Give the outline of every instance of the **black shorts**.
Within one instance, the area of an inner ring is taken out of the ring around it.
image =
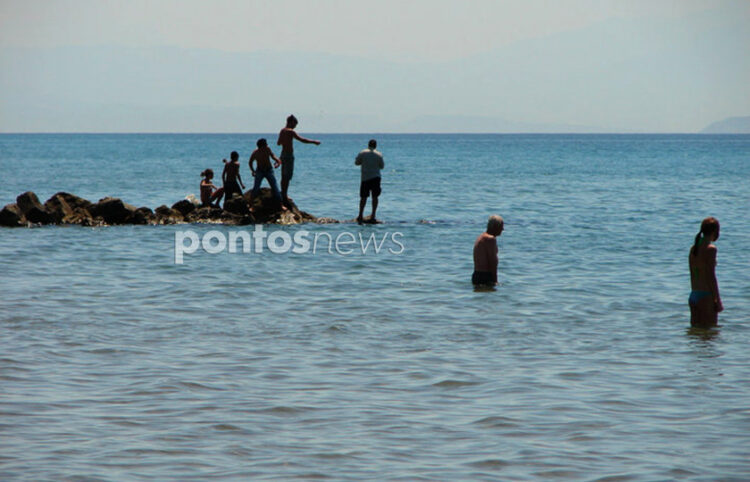
[[[493,274],[489,272],[474,271],[472,277],[472,284],[477,285],[494,285],[495,281]]]
[[[225,202],[231,200],[235,192],[242,195],[242,191],[239,184],[236,180],[231,181],[227,181],[224,185],[224,190]]]
[[[370,179],[361,182],[360,189],[360,198],[367,198],[371,192],[373,197],[377,197],[382,193],[380,182],[381,184],[381,180],[380,176],[375,178]]]

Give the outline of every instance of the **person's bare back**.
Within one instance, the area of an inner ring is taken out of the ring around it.
[[[224,182],[229,182],[236,181],[239,173],[240,164],[236,162],[232,161],[226,163],[223,174]]]
[[[497,260],[498,250],[496,237],[485,232],[480,234],[475,241],[473,253],[475,271],[488,272],[494,272],[497,268],[498,258]]]
[[[295,116],[291,115],[287,118],[285,127],[280,130],[276,144],[282,147],[281,155],[292,155],[294,151],[293,142],[295,139],[303,143],[310,144],[320,145],[320,141],[305,138],[299,135],[295,130],[296,126],[298,125],[298,121]]]
[[[503,220],[500,216],[494,215],[488,219],[487,230],[478,236],[475,241],[473,250],[474,268],[474,272],[472,276],[472,283],[475,285],[486,285],[493,286],[497,284],[498,249],[496,236],[500,236],[504,228],[504,224]]]
[[[689,264],[691,284],[691,292],[688,301],[691,313],[691,326],[701,328],[709,328],[718,324],[718,312],[724,311],[715,272],[716,265],[717,249],[713,243],[719,238],[720,230],[719,222],[714,218],[710,217],[703,220],[700,231],[696,236],[694,244],[689,253]]]
[[[279,133],[277,144],[281,146],[282,150],[281,152],[283,156],[284,155],[293,154],[294,150],[293,145],[294,138],[298,136],[296,132],[293,128],[288,127],[284,127]]]

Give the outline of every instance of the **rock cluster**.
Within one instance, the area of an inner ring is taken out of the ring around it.
[[[251,212],[249,191],[242,196],[238,194],[224,204],[224,208],[216,207],[202,207],[187,199],[179,201],[170,207],[163,205],[153,210],[147,207],[137,207],[114,197],[106,197],[95,203],[66,192],[60,192],[52,196],[42,205],[35,193],[29,191],[18,196],[15,203],[4,206],[0,212],[0,226],[19,227],[41,224],[71,224],[85,226],[95,226],[133,224],[143,225],[150,224],[204,223],[236,225],[259,224],[296,224],[308,222],[317,222],[317,218],[301,210],[291,201],[286,211],[274,200],[270,189],[264,188],[252,202]]]

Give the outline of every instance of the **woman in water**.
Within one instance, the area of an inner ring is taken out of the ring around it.
[[[691,292],[689,298],[689,303],[691,314],[691,327],[706,328],[716,326],[718,321],[718,315],[723,309],[715,273],[717,249],[713,242],[719,238],[720,228],[719,221],[711,216],[702,221],[700,232],[696,235],[694,244],[690,251],[689,258],[689,264],[691,276]]]
[[[200,188],[201,202],[203,207],[219,207],[219,203],[224,193],[224,188],[217,188],[212,182],[214,174],[212,169],[206,169],[200,174],[203,178],[200,184]],[[216,201],[216,203],[212,205],[212,201]]]

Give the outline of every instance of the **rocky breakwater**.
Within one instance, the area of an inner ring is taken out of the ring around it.
[[[252,212],[249,191],[242,196],[238,194],[224,204],[224,208],[214,207],[202,207],[191,200],[185,199],[177,202],[170,207],[163,205],[153,210],[147,207],[137,207],[114,197],[106,197],[95,203],[72,194],[64,192],[56,193],[42,205],[35,193],[29,191],[18,196],[15,203],[4,206],[0,212],[0,226],[13,227],[24,227],[36,225],[69,225],[92,226],[121,225],[148,225],[190,223],[203,223],[233,225],[264,224],[295,224],[320,221],[315,216],[300,210],[292,201],[287,210],[283,210],[274,199],[270,190],[265,187],[252,202]],[[322,222],[331,222],[323,217]]]

